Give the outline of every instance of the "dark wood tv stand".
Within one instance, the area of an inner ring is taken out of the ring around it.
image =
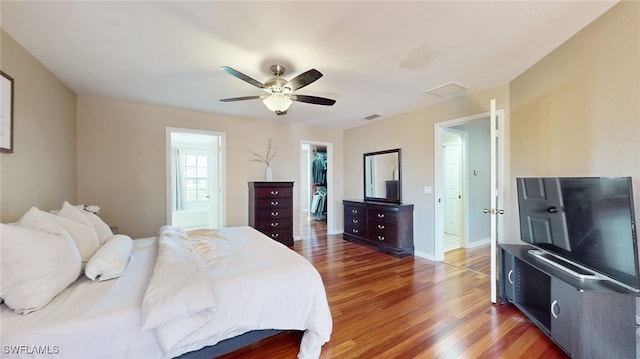
[[[526,245],[500,244],[499,249],[500,263],[499,284],[500,300],[504,303],[510,302],[519,309],[539,328],[573,358],[636,358],[636,293],[613,282],[600,279],[580,278],[535,257],[528,253],[533,247]]]

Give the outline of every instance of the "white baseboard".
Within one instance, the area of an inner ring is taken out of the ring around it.
[[[467,243],[467,248],[473,248],[491,243],[491,239],[490,238],[486,238],[481,240],[480,240],[469,243]]]
[[[414,256],[420,257],[428,260],[435,261],[436,261],[435,256],[431,254],[419,251],[415,251],[414,254]]]

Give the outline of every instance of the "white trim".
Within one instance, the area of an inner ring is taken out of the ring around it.
[[[226,192],[226,133],[222,132],[204,130],[181,128],[165,127],[165,161],[166,175],[165,179],[166,185],[166,219],[168,224],[172,224],[172,209],[171,166],[171,133],[177,133],[198,134],[210,136],[219,137],[220,139],[219,158],[219,190],[219,219],[220,227],[226,227]]]
[[[415,251],[414,254],[414,256],[420,257],[431,261],[437,261],[435,257],[431,254],[424,252],[419,251]]]
[[[312,140],[300,140],[298,148],[299,150],[300,160],[302,160],[302,145],[306,144],[326,147],[327,151],[327,199],[327,234],[338,234],[342,233],[342,229],[338,230],[334,229],[336,211],[334,203],[335,194],[333,178],[334,174],[333,143],[329,142],[316,141]],[[294,214],[300,218],[302,212],[302,208],[300,208],[301,199],[299,198],[298,207],[299,211]],[[299,226],[298,238],[302,239],[302,222]],[[301,177],[308,175],[302,173],[302,169],[300,168],[298,183],[301,183]]]
[[[492,303],[497,303],[497,240],[498,232],[502,232],[502,230],[498,231],[498,224],[496,211],[500,208],[498,204],[498,188],[502,182],[498,177],[497,172],[499,169],[499,164],[494,160],[501,157],[498,152],[502,147],[498,145],[502,137],[499,131],[501,127],[497,118],[496,107],[496,100],[492,99],[490,103],[491,143],[491,194],[490,212],[491,224],[490,247],[490,299]]]
[[[466,249],[474,248],[490,244],[491,240],[489,236],[488,238],[484,238],[484,239],[472,242],[472,244],[465,248],[468,248]]]

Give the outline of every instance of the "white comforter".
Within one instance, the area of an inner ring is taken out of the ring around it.
[[[304,330],[298,358],[318,358],[323,344],[329,340],[332,328],[331,316],[322,279],[316,269],[303,257],[249,227],[237,227],[215,230],[193,232],[188,235],[184,231],[171,227],[163,227],[158,240],[159,250],[155,268],[144,297],[142,308],[143,330],[152,329],[159,344],[166,356],[170,357],[201,348],[205,342],[209,345],[254,329],[281,329]]]

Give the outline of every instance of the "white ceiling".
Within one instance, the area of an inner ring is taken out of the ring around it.
[[[509,82],[613,6],[617,1],[322,1],[256,1],[139,1],[98,2],[78,1],[4,1],[0,2],[0,26],[76,93],[173,106],[265,120],[344,129],[368,123],[363,117],[378,113],[382,119],[491,87]],[[338,102],[331,107],[294,102],[286,116],[275,116],[258,100],[224,103],[218,99],[263,94],[260,90],[220,70],[220,65],[227,65],[262,82],[271,77],[269,66],[282,63],[287,69],[284,78],[289,79],[311,68],[319,69],[325,76],[296,93],[332,98]],[[452,81],[469,86],[468,90],[443,97],[426,94],[427,90]]]

